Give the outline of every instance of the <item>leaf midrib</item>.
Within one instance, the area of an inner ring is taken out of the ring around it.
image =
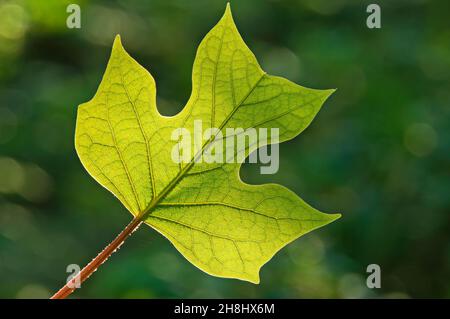
[[[162,199],[170,193],[181,180],[190,169],[194,166],[196,159],[200,156],[216,137],[217,133],[207,140],[199,151],[193,156],[188,164],[175,176],[157,196],[152,199],[152,200],[142,213],[138,214],[137,218],[144,221],[151,212],[158,204]],[[249,91],[233,109],[227,117],[222,123],[219,128],[217,132],[221,131],[228,122],[239,108],[251,94],[266,75],[265,71],[261,71],[263,72],[260,77]]]

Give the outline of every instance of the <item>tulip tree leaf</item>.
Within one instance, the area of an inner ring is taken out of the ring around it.
[[[303,87],[282,78],[266,74],[260,67],[255,57],[243,41],[236,28],[228,5],[224,15],[218,23],[203,39],[197,51],[192,73],[192,94],[183,110],[173,117],[161,116],[156,107],[156,88],[154,78],[123,49],[119,35],[115,39],[110,59],[97,93],[90,101],[79,106],[76,129],[76,150],[83,165],[93,178],[116,196],[131,213],[166,237],[186,259],[205,272],[214,276],[240,279],[259,284],[259,269],[279,250],[293,240],[340,217],[340,214],[324,214],[313,208],[288,189],[277,184],[248,185],[239,178],[240,163],[199,163],[193,158],[181,165],[172,159],[172,151],[179,143],[171,138],[172,131],[182,127],[192,132],[195,120],[201,120],[204,127],[216,127],[223,131],[227,128],[279,128],[279,143],[294,138],[309,125],[332,90],[316,90]],[[246,156],[259,147],[252,144],[240,149],[234,146],[234,152],[244,152]],[[214,136],[201,145],[204,152],[219,140]]]

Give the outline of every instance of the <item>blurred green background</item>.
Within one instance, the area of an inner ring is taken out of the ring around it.
[[[73,295],[77,298],[238,297],[290,298],[421,297],[450,297],[450,126],[450,29],[448,1],[377,1],[382,10],[382,29],[366,28],[368,1],[286,0],[256,1],[231,2],[236,23],[243,37],[266,71],[312,88],[338,88],[308,129],[294,140],[280,145],[280,170],[276,175],[260,177],[258,167],[247,165],[242,170],[243,179],[251,183],[278,182],[292,189],[311,205],[325,212],[343,212],[343,218],[294,242],[281,251],[262,269],[260,285],[208,276],[185,260],[166,239],[145,225]],[[78,160],[73,143],[77,105],[88,100],[94,95],[106,66],[114,36],[120,32],[125,47],[157,80],[159,112],[170,115],[181,109],[190,94],[192,65],[198,43],[219,19],[225,8],[225,1],[198,0],[104,1],[0,1],[0,298],[47,298],[62,286],[67,278],[66,265],[74,263],[84,266],[132,219],[119,202],[88,175]],[[373,263],[380,264],[382,272],[382,289],[366,288],[366,266]],[[81,29],[67,29],[66,5],[77,2],[81,7]]]

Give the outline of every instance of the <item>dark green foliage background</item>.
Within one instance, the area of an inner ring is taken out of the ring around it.
[[[367,1],[286,0],[231,2],[238,29],[266,71],[314,88],[338,88],[308,129],[296,139],[280,146],[281,168],[275,176],[258,176],[258,167],[246,165],[242,173],[244,180],[256,183],[277,182],[290,188],[315,207],[327,213],[342,212],[343,218],[290,244],[262,269],[260,285],[208,276],[190,264],[161,235],[144,225],[73,297],[99,297],[262,297],[266,298],[351,297],[450,297],[450,163],[449,159],[450,71],[450,42],[449,3],[444,1],[378,1],[382,9],[382,29],[372,31],[365,26]],[[95,182],[81,166],[73,146],[76,106],[92,97],[103,74],[115,34],[121,33],[125,48],[154,75],[157,83],[159,110],[165,114],[174,114],[183,106],[190,93],[192,63],[198,43],[224,12],[225,1],[155,1],[81,1],[82,29],[66,29],[66,4],[74,1],[0,1],[0,298],[48,297],[65,282],[67,264],[86,265],[132,218],[115,198]],[[367,264],[378,263],[382,270],[382,289],[369,290],[365,285]]]

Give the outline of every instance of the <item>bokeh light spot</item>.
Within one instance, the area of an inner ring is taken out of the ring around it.
[[[438,136],[434,128],[430,125],[426,123],[414,123],[407,128],[404,135],[404,144],[407,150],[411,153],[416,156],[421,157],[425,156],[429,154],[436,148],[438,140]]]
[[[0,5],[0,36],[4,38],[13,40],[23,38],[28,27],[28,18],[26,13],[23,8],[16,4],[7,2]]]
[[[22,167],[18,162],[11,158],[7,157],[0,157],[0,193],[4,193],[8,194],[17,192],[21,189],[24,183],[25,179],[25,175],[24,171]]]
[[[17,299],[48,299],[51,295],[48,289],[45,287],[41,285],[35,284],[30,284],[23,287],[23,288],[19,290],[16,296]]]

